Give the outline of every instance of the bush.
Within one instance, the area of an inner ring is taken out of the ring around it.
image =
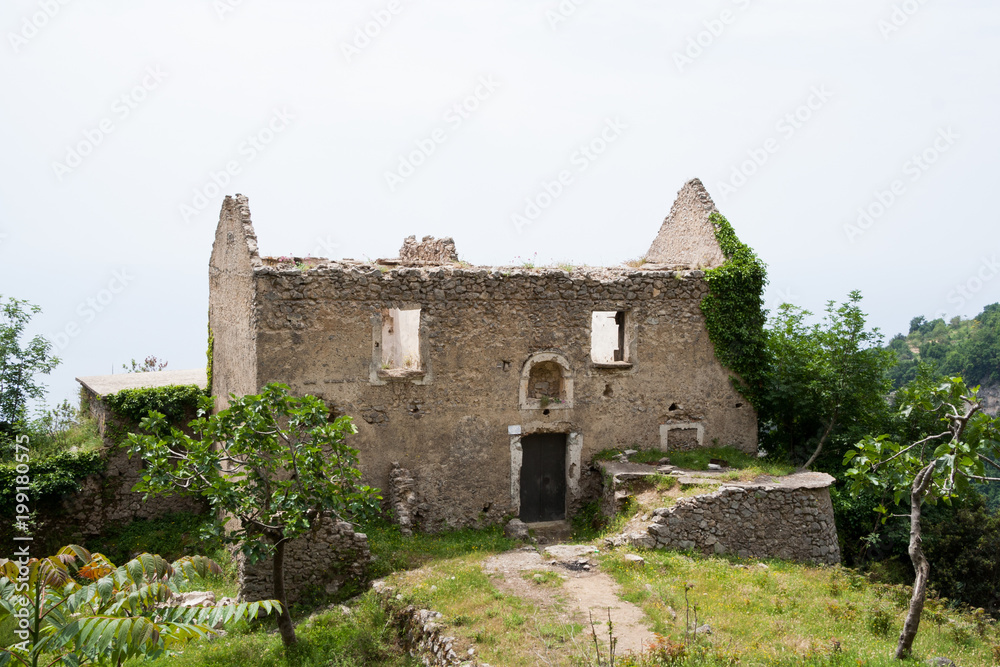
[[[127,389],[102,397],[103,402],[119,416],[137,424],[153,410],[162,413],[170,424],[186,421],[198,407],[198,400],[205,393],[195,385],[171,385],[173,386],[132,389]]]
[[[865,615],[865,623],[867,628],[873,635],[884,638],[889,636],[892,630],[894,615],[890,608],[886,605],[878,604],[869,608]]]

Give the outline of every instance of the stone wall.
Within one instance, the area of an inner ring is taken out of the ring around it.
[[[97,421],[99,432],[107,445],[103,455],[108,460],[105,472],[89,476],[79,481],[79,491],[64,497],[58,505],[41,509],[39,513],[40,524],[36,533],[47,537],[54,544],[45,544],[48,548],[63,546],[67,543],[80,543],[105,533],[108,526],[120,527],[139,519],[153,519],[174,513],[202,514],[208,510],[207,504],[202,499],[181,496],[159,497],[153,502],[143,500],[143,494],[131,491],[142,475],[143,462],[140,457],[128,457],[128,448],[117,446],[116,438],[134,428],[123,422],[94,396],[90,395],[85,403],[89,405],[90,414]]]
[[[415,236],[410,236],[405,239],[400,251],[400,259],[403,263],[414,264],[424,263],[435,264],[446,264],[455,263],[459,261],[454,241],[449,237],[438,239],[428,236],[423,237],[422,241],[417,242]]]
[[[670,266],[690,268],[715,268],[724,263],[725,257],[715,236],[715,227],[710,221],[710,216],[718,211],[700,180],[694,178],[682,188],[668,216],[664,221],[658,234],[647,253],[645,258],[648,262]]]
[[[496,523],[519,512],[518,479],[522,435],[558,433],[567,435],[568,514],[582,505],[582,462],[606,448],[663,448],[666,425],[694,425],[704,445],[734,446],[749,452],[756,451],[756,412],[730,385],[730,372],[716,360],[699,305],[708,290],[703,271],[588,267],[572,269],[438,265],[395,266],[324,260],[305,268],[260,262],[244,196],[226,200],[212,256],[211,320],[215,337],[213,393],[222,407],[221,391],[255,391],[270,381],[286,382],[295,394],[316,394],[336,413],[352,416],[359,431],[350,441],[359,451],[364,482],[387,490],[393,460],[412,472],[413,488],[425,511],[421,518],[426,530]],[[419,310],[419,368],[385,368],[382,354],[383,316],[392,309]],[[625,360],[617,363],[595,363],[591,357],[592,314],[596,311],[624,312]],[[523,397],[533,360],[556,359],[563,368],[560,390],[566,401]]]
[[[801,473],[774,483],[724,486],[714,493],[679,499],[674,507],[655,509],[653,524],[647,529],[659,548],[692,549],[707,553],[732,553],[744,558],[778,558],[803,562],[835,564],[841,561],[829,488],[834,478],[821,473]]]
[[[209,329],[214,340],[210,394],[214,397],[217,411],[228,407],[228,394],[242,395],[255,393],[257,389],[255,318],[256,318],[254,268],[262,265],[257,249],[256,237],[251,222],[247,198],[237,194],[236,198],[226,197],[213,245],[209,268]]]
[[[481,663],[474,658],[474,649],[463,652],[457,647],[455,638],[441,634],[444,627],[439,621],[442,613],[406,604],[396,590],[382,581],[375,581],[372,586],[381,604],[399,629],[405,648],[411,656],[419,659],[427,667],[490,667],[485,663]]]
[[[285,547],[284,574],[286,594],[289,602],[293,603],[311,595],[333,595],[348,581],[364,582],[368,565],[372,560],[366,534],[355,532],[352,523],[325,518],[316,527],[314,531],[301,538],[289,542]],[[240,554],[238,566],[241,600],[252,601],[273,598],[273,561],[268,559],[249,566]]]
[[[707,288],[701,272],[588,269],[579,270],[531,269],[400,268],[384,272],[375,266],[331,263],[306,271],[265,267],[256,270],[258,387],[275,380],[288,383],[294,392],[318,395],[339,413],[353,416],[359,431],[351,443],[361,451],[360,462],[367,483],[386,489],[392,461],[399,461],[413,473],[420,498],[428,504],[428,527],[472,525],[483,515],[492,522],[517,511],[510,493],[511,425],[519,426],[523,434],[540,432],[579,433],[583,439],[582,461],[601,449],[617,447],[660,448],[662,424],[703,423],[705,442],[756,450],[756,414],[731,386],[728,372],[716,361],[699,306]],[[421,307],[420,345],[423,368],[400,379],[380,369],[381,314],[384,307]],[[574,402],[519,409],[520,371],[538,351],[556,352],[567,361],[574,388]],[[590,357],[591,312],[625,309],[630,344],[626,364],[594,364]]]

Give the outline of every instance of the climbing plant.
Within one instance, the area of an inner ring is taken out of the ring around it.
[[[715,234],[726,260],[720,267],[707,270],[705,278],[710,290],[700,303],[709,334],[720,362],[736,374],[730,378],[735,388],[757,408],[768,368],[765,330],[766,312],[763,307],[763,292],[767,283],[766,266],[756,255],[750,247],[740,241],[728,220],[719,213],[713,213],[710,219],[715,229]]]
[[[197,385],[171,385],[169,386],[132,389],[127,389],[101,397],[105,404],[122,418],[138,423],[148,416],[150,411],[162,412],[168,422],[174,423],[183,421],[197,410],[199,398],[205,394]]]
[[[206,389],[206,394],[211,396],[212,392],[213,371],[214,351],[214,335],[209,322],[208,327],[207,363],[206,374],[207,378]]]

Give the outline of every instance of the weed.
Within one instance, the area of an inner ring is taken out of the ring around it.
[[[883,605],[878,604],[872,606],[866,611],[865,618],[865,625],[869,632],[878,637],[888,637],[892,630],[894,615],[890,609]]]
[[[560,587],[565,582],[564,578],[557,573],[549,570],[532,570],[522,573],[522,577],[527,580],[541,586]]]

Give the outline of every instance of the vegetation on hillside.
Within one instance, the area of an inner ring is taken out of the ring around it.
[[[888,372],[895,388],[899,388],[916,378],[919,364],[924,362],[941,375],[960,375],[971,385],[991,385],[1000,384],[1000,302],[986,306],[975,318],[966,320],[956,316],[946,323],[943,319],[927,320],[922,316],[915,317],[911,320],[908,333],[895,335],[890,341],[887,347],[897,355],[898,364]]]

